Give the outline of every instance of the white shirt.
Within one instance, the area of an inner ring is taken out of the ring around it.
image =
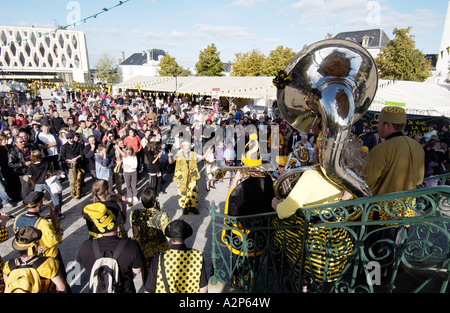
[[[123,158],[123,172],[136,172],[137,166],[137,157],[135,156],[126,156]],[[127,167],[127,169],[124,165],[128,165],[131,167]]]
[[[51,134],[50,133],[46,134],[42,132],[41,131],[38,135],[38,139],[44,144],[56,142],[56,141],[55,137]],[[47,149],[48,155],[47,154],[43,154],[43,156],[52,156],[58,154],[57,147],[56,145]]]

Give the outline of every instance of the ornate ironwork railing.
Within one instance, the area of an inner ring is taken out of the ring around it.
[[[288,219],[280,220],[275,213],[233,217],[218,212],[218,208],[213,201],[209,209],[212,220],[212,260],[213,268],[212,283],[221,282],[239,291],[248,292],[433,292],[446,292],[450,273],[450,235],[449,231],[450,211],[450,186],[423,187],[412,191],[363,198],[299,210]],[[448,178],[446,174],[435,177],[443,185]],[[387,217],[388,220],[371,219],[372,214]],[[415,213],[411,217],[401,216],[410,209]]]

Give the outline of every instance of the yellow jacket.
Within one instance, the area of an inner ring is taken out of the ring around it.
[[[301,176],[287,197],[281,202],[277,206],[276,210],[279,218],[282,219],[287,218],[294,214],[298,209],[303,208],[312,207],[310,206],[339,202],[343,194],[343,190],[339,189],[322,175],[321,170],[306,170]]]

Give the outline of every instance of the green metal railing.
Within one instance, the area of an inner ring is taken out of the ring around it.
[[[212,259],[213,273],[211,279],[212,284],[220,282],[242,292],[413,292],[446,292],[449,279],[450,255],[449,251],[450,187],[444,186],[450,175],[432,177],[438,181],[438,186],[421,188],[411,191],[357,199],[338,203],[318,206],[300,210],[288,219],[280,220],[275,213],[235,217],[222,214],[213,201],[210,207],[212,221]],[[391,220],[373,220],[369,217],[374,214],[389,216]],[[398,217],[409,208],[413,209],[414,217]],[[399,235],[389,237],[388,232]]]

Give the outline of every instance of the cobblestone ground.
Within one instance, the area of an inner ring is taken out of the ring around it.
[[[228,180],[216,183],[216,189],[211,189],[207,193],[205,182],[205,172],[204,168],[201,172],[202,177],[198,182],[199,192],[198,215],[191,214],[183,215],[178,205],[177,183],[172,181],[172,174],[167,174],[163,176],[165,183],[159,198],[161,209],[167,213],[171,219],[182,218],[192,226],[194,233],[186,242],[188,246],[204,251],[208,275],[211,271],[211,265],[210,254],[211,244],[209,207],[212,200],[223,210],[228,189]],[[77,276],[77,271],[71,269],[71,262],[75,261],[81,243],[89,237],[85,222],[81,214],[83,207],[92,202],[92,193],[89,192],[92,184],[92,179],[88,176],[85,181],[86,185],[83,190],[86,194],[83,198],[76,200],[71,198],[69,183],[63,182],[63,213],[65,217],[62,221],[62,226],[64,230],[63,242],[59,246],[68,273],[74,280],[71,285],[72,291],[78,293],[87,292],[87,285],[88,277],[84,270]],[[7,224],[10,239],[0,244],[0,254],[4,261],[17,257],[18,253],[12,249],[12,240],[14,233],[12,229],[14,219],[10,219]],[[1,211],[11,214],[17,215],[25,211],[25,207],[21,203],[11,209]],[[148,183],[148,176],[143,174],[141,179],[138,183],[138,197]],[[136,275],[135,281],[137,292],[143,292],[141,275]],[[131,210],[141,208],[143,204],[139,203],[128,209],[128,218]],[[126,226],[130,237],[133,237],[128,220]],[[203,169],[203,162],[198,162],[199,169]],[[48,213],[47,208],[40,214],[44,216]],[[125,184],[123,183],[123,193],[125,193]]]

